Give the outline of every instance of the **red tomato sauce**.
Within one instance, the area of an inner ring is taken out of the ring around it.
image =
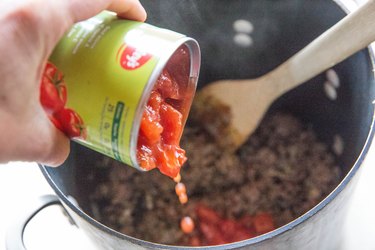
[[[275,229],[274,221],[272,215],[268,213],[260,213],[253,216],[247,215],[237,219],[227,218],[221,215],[213,209],[202,204],[199,204],[196,208],[196,213],[198,224],[198,231],[189,238],[190,246],[202,246],[226,244],[238,241],[249,239],[271,231]]]
[[[141,167],[147,171],[152,169],[157,168],[165,175],[174,178],[178,176],[181,168],[187,159],[185,152],[179,145],[180,138],[182,134],[183,128],[194,91],[189,90],[189,73],[190,69],[189,60],[189,56],[186,48],[180,48],[171,59],[159,77],[151,93],[142,117],[140,127],[137,148],[137,158]]]

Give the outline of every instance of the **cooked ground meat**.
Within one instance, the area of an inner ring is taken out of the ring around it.
[[[98,220],[110,227],[125,234],[148,241],[175,245],[188,244],[188,237],[181,232],[178,221],[184,216],[189,216],[196,220],[195,206],[202,203],[214,209],[228,218],[238,218],[245,215],[252,215],[262,212],[271,213],[277,226],[281,226],[291,221],[313,207],[325,197],[340,182],[340,172],[335,163],[335,158],[327,146],[319,142],[311,127],[302,123],[296,118],[287,114],[279,113],[265,118],[246,144],[236,153],[227,152],[215,144],[199,126],[186,127],[182,141],[182,146],[187,152],[188,160],[181,173],[183,182],[188,187],[189,202],[185,205],[180,205],[174,190],[175,182],[156,171],[141,173],[118,162],[97,154],[89,159],[90,167],[89,180],[97,186],[90,196],[90,207],[86,209]]]

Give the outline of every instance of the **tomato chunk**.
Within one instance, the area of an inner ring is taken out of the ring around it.
[[[160,123],[159,124],[160,119],[159,115],[155,113],[155,111],[148,106],[147,106],[144,113],[142,118],[141,123],[140,129],[143,135],[148,139],[150,143],[157,143],[161,138],[161,134],[163,130],[163,128]]]
[[[196,247],[201,246],[203,245],[201,240],[198,236],[194,236],[190,238],[189,242],[190,246],[192,246]]]
[[[223,235],[218,228],[214,225],[206,223],[202,222],[204,223],[200,223],[200,230],[202,233],[205,239],[205,240],[208,244],[209,245],[218,245],[225,244],[228,242],[224,239]]]
[[[266,213],[259,213],[261,214],[257,214],[254,218],[254,226],[257,233],[260,234],[266,233],[273,230],[275,228],[272,216],[270,214]]]
[[[220,215],[214,210],[204,205],[201,205],[201,204],[196,207],[196,213],[199,219],[199,221],[205,222],[211,224],[216,225],[220,223],[221,219]]]
[[[190,218],[192,217],[187,216],[183,218],[180,223],[180,226],[182,230],[185,234],[189,234],[189,233],[193,232],[195,226],[194,221]]]
[[[137,158],[139,163],[142,167],[144,170],[148,171],[153,169],[156,168],[156,164],[155,159],[153,155],[153,152],[150,146],[148,145],[147,144],[147,140],[142,136],[141,135],[138,139],[138,143]]]
[[[254,216],[245,215],[237,219],[231,218],[225,218],[213,209],[199,203],[196,208],[197,222],[199,226],[198,228],[200,232],[199,241],[193,242],[195,247],[198,243],[202,245],[206,244],[211,245],[223,244],[245,240],[270,231],[274,229],[273,217],[267,213],[260,213]]]
[[[163,146],[158,148],[157,158],[157,162],[159,165],[159,170],[164,174],[168,176],[175,177],[179,174],[180,170],[180,169],[183,164],[187,159],[185,155],[185,151],[178,146],[176,145],[172,145],[164,144]]]
[[[174,145],[178,144],[182,131],[182,114],[170,105],[168,104],[162,104],[160,110],[161,123],[164,129],[162,135],[164,142],[164,143]]]
[[[177,195],[178,196],[182,194],[186,194],[186,188],[185,184],[181,183],[183,182],[178,182],[175,187],[175,191]]]
[[[256,236],[255,232],[246,228],[238,221],[231,219],[223,219],[220,224],[220,228],[227,242],[234,242],[243,240],[251,238],[255,236]]]
[[[179,143],[183,128],[183,116],[180,109],[180,106],[171,100],[181,98],[179,85],[171,76],[167,70],[164,69],[151,93],[143,114],[141,121],[138,140],[137,153],[138,162],[143,169],[150,170],[157,167],[164,175],[174,178],[178,176],[181,168],[187,159],[184,150],[180,148]]]
[[[180,99],[179,88],[178,84],[170,75],[169,73],[165,68],[162,73],[158,79],[156,84],[156,88],[161,94],[164,99],[168,98],[175,99]]]

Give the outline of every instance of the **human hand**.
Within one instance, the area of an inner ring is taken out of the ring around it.
[[[0,88],[0,163],[17,160],[28,161],[35,161],[52,166],[57,166],[64,162],[69,153],[69,139],[50,122],[39,101],[39,88],[43,68],[54,47],[63,35],[74,23],[88,18],[97,14],[104,9],[115,11],[122,17],[143,22],[146,18],[146,13],[138,0],[97,0],[93,1],[85,0],[2,0],[0,4],[0,75],[1,79]]]

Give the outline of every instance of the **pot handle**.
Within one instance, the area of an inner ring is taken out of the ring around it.
[[[6,250],[26,250],[23,240],[23,236],[25,228],[29,221],[38,213],[43,209],[49,206],[58,204],[62,206],[62,204],[59,199],[56,195],[43,195],[33,202],[29,204],[28,208],[24,212],[23,214],[18,215],[17,219],[8,227],[6,234]],[[70,218],[71,222],[73,220]]]

